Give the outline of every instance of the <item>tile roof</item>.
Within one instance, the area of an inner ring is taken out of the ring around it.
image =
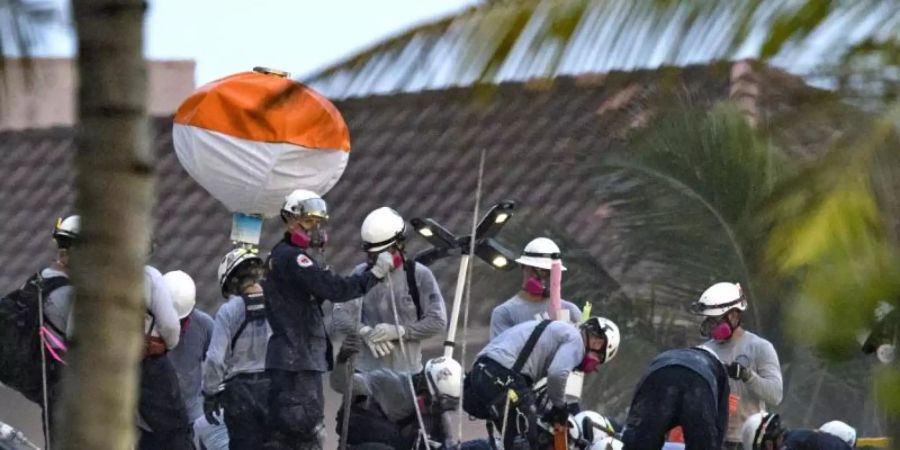
[[[619,291],[615,276],[623,264],[603,251],[609,238],[602,233],[604,206],[596,201],[581,164],[592,156],[622,146],[624,130],[647,120],[655,94],[674,86],[697,106],[704,107],[729,96],[728,64],[557,79],[542,83],[517,83],[350,99],[336,103],[350,126],[353,151],[344,177],[326,197],[332,209],[328,262],[344,272],[360,261],[358,226],[369,210],[389,204],[406,217],[431,216],[458,233],[470,228],[479,152],[486,150],[483,208],[500,199],[516,199],[522,207],[500,238],[516,250],[539,232],[559,238],[592,268],[588,281],[603,298]],[[0,150],[5,158],[0,170],[0,234],[5,242],[0,251],[5,270],[0,271],[0,289],[10,290],[54,256],[49,234],[57,216],[70,214],[73,201],[71,159],[74,148],[74,128],[54,128],[0,133]],[[173,153],[170,117],[152,119],[153,144],[158,158],[156,233],[159,245],[152,259],[161,270],[184,269],[197,280],[199,303],[213,310],[218,301],[214,278],[219,259],[229,248],[230,214],[186,174]],[[822,95],[795,78],[775,70],[766,70],[762,112],[790,116],[805,130],[803,135],[784,139],[798,155],[831,136],[804,122],[799,107],[810,95]],[[519,276],[515,271],[496,276],[483,265],[476,265],[474,300],[487,306],[514,292]],[[434,265],[446,298],[452,298],[456,267],[450,260]],[[271,221],[264,226],[263,250],[279,238],[279,223]],[[424,249],[421,239],[411,239],[412,250]]]

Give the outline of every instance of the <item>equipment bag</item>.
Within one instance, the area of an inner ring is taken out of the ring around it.
[[[40,322],[38,302],[45,301],[48,295],[56,289],[69,284],[68,278],[63,276],[44,278],[36,273],[21,287],[5,295],[0,301],[0,382],[18,391],[32,401],[40,404],[43,396],[42,391]],[[52,358],[47,358],[48,380],[56,380],[61,364]],[[52,326],[45,317],[44,321],[47,326]]]

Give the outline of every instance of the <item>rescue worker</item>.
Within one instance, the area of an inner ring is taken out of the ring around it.
[[[358,370],[365,371],[382,368],[411,373],[422,371],[421,341],[425,340],[444,332],[447,322],[444,300],[433,273],[424,265],[408,259],[404,251],[406,226],[403,218],[393,208],[381,207],[369,213],[362,224],[361,233],[364,248],[370,262],[357,266],[353,273],[358,274],[366,271],[380,252],[388,251],[402,260],[402,270],[392,274],[390,285],[382,283],[369,290],[363,298],[336,305],[333,314],[333,325],[335,330],[345,335],[358,334],[366,341],[369,351],[362,352],[355,361],[355,366]],[[392,289],[400,322],[399,330],[395,324],[390,291]],[[408,355],[401,355],[397,341],[402,337]],[[363,309],[358,317],[360,304]]]
[[[748,305],[740,285],[736,283],[721,282],[710,286],[692,306],[692,312],[705,317],[700,327],[701,335],[710,339],[704,345],[713,351],[726,366],[730,382],[730,395],[736,399],[737,407],[729,419],[725,443],[727,449],[736,450],[741,448],[741,427],[750,415],[781,404],[783,394],[782,376],[777,353],[770,342],[743,328],[741,318]]]
[[[848,450],[854,448],[839,437],[821,430],[789,430],[782,424],[779,414],[762,412],[751,415],[742,426],[742,449],[747,450]]]
[[[721,448],[725,436],[728,420],[729,381],[725,366],[713,352],[704,346],[668,350],[655,357],[637,387],[630,407],[622,437],[625,448],[636,450],[656,450],[664,447],[666,433],[678,425],[683,429],[685,448],[689,450],[717,450]]]
[[[419,435],[419,426],[414,405],[418,403],[429,439],[447,449],[455,447],[450,419],[457,409],[462,387],[462,367],[452,358],[439,357],[427,361],[423,370],[412,375],[416,398],[413,398],[408,382],[408,374],[387,368],[354,372],[352,379],[352,393],[353,403],[350,410],[348,445],[353,446],[369,443],[381,443],[394,448],[413,449]],[[360,352],[362,345],[362,338],[352,333],[346,337],[338,354],[335,369],[330,376],[331,387],[342,395],[346,392],[348,361],[351,356]],[[337,420],[339,434],[344,412],[340,409]],[[421,442],[417,448],[424,449],[430,447]]]
[[[255,249],[241,247],[231,251],[222,259],[217,272],[221,295],[228,299],[218,310],[211,344],[207,356],[204,378],[204,390],[206,419],[213,424],[219,423],[212,413],[221,405],[224,409],[224,420],[228,430],[230,450],[261,449],[265,442],[268,407],[269,382],[265,372],[265,362],[268,340],[272,333],[265,315],[265,298],[260,282],[263,276],[264,264]]]
[[[193,430],[193,439],[195,447],[200,448],[200,441],[216,431],[204,418],[202,389],[203,375],[203,366],[212,336],[214,324],[212,318],[201,310],[195,308],[196,302],[196,286],[192,278],[185,272],[179,270],[166,273],[163,277],[174,301],[176,312],[181,324],[181,337],[178,345],[168,354],[177,373],[182,396],[184,400],[189,423]],[[206,445],[207,450],[215,450],[220,447]]]
[[[538,237],[529,242],[525,247],[522,254],[516,261],[521,266],[523,279],[520,291],[515,295],[495,308],[491,314],[490,327],[491,340],[496,337],[508,328],[521,323],[534,320],[538,317],[548,318],[549,304],[549,283],[551,266],[554,257],[559,257],[561,249],[551,240],[544,237]],[[581,320],[581,311],[576,305],[566,300],[562,300],[561,309],[568,312],[570,321],[576,323]],[[562,270],[567,270],[563,265]]]
[[[542,411],[536,411],[533,387],[535,381],[547,377],[547,397],[552,409],[543,414],[542,421],[549,426],[565,425],[569,417],[565,396],[565,389],[570,372],[577,369],[587,374],[595,370],[597,366],[611,360],[617,353],[620,341],[619,330],[613,322],[604,318],[592,317],[578,327],[563,321],[537,320],[525,322],[508,329],[495,338],[477,355],[476,360],[464,383],[463,407],[469,415],[488,421],[488,431],[491,436],[495,425],[501,433],[506,422],[506,433],[502,437],[505,449],[524,448],[530,443],[538,448],[546,447],[547,434],[538,432],[537,420]],[[507,411],[508,390],[514,390],[517,398],[510,400]]]
[[[60,394],[62,365],[61,361],[66,349],[64,344],[72,330],[73,288],[69,282],[69,252],[77,240],[80,229],[80,216],[72,215],[62,220],[58,220],[52,235],[57,247],[57,253],[55,261],[41,271],[40,276],[44,279],[43,306],[45,331],[53,336],[45,341],[56,354],[50,353],[47,358],[47,399],[49,424],[44,424],[45,429],[51,429],[54,421],[53,414],[56,402]]]
[[[176,347],[180,342],[181,327],[172,297],[161,273],[155,267],[145,266],[144,294],[147,311],[145,318],[145,354],[141,367],[139,411],[139,425],[141,431],[137,449],[142,450],[160,449],[173,450],[192,449],[191,430],[184,401],[181,394],[178,377],[172,362],[168,357],[168,352]]]
[[[296,190],[286,197],[281,213],[286,229],[284,237],[272,250],[268,260],[268,274],[262,285],[266,300],[266,314],[272,333],[267,349],[266,368],[271,386],[269,396],[269,431],[266,448],[281,449],[321,448],[324,444],[324,399],[322,374],[331,369],[333,362],[331,344],[324,326],[321,305],[324,301],[343,302],[362,296],[395,267],[393,256],[387,252],[380,253],[370,269],[360,274],[342,277],[319,265],[307,252],[312,248],[322,248],[326,240],[324,223],[328,218],[326,202],[315,193],[305,190]]]

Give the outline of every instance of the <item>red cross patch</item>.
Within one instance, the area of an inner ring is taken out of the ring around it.
[[[301,255],[298,255],[296,260],[298,265],[301,267],[305,268],[309,267],[313,265],[313,261],[307,256],[303,254],[299,254]]]

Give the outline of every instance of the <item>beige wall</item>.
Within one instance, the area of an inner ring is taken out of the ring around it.
[[[65,126],[74,124],[75,109],[76,63],[74,59],[37,58],[32,60],[32,71],[25,71],[21,60],[7,60],[0,79],[0,130],[35,128],[43,128],[60,125]],[[195,63],[191,59],[170,61],[148,61],[149,88],[148,93],[149,112],[153,115],[167,115],[173,113],[180,103],[193,91]]]

